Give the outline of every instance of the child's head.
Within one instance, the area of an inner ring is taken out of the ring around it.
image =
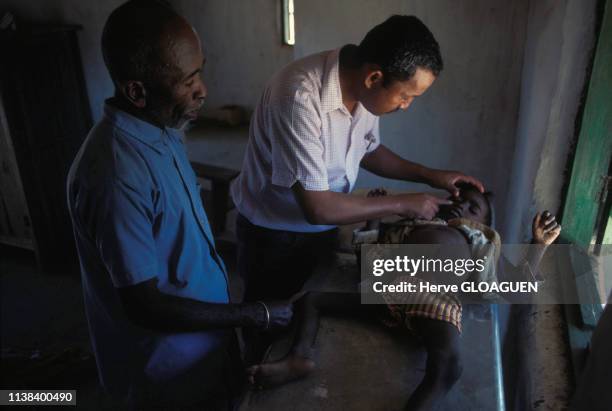
[[[437,216],[447,221],[454,218],[464,218],[479,222],[488,226],[492,225],[492,202],[491,204],[492,193],[488,192],[482,193],[474,186],[467,184],[459,184],[460,193],[458,197],[448,197],[453,201],[453,205],[442,205]]]

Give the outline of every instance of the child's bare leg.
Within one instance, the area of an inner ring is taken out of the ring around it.
[[[273,386],[282,384],[305,376],[314,370],[316,366],[314,359],[314,345],[318,329],[320,314],[330,314],[339,315],[346,314],[357,315],[361,314],[366,316],[377,310],[380,306],[361,304],[361,297],[359,293],[313,292],[309,292],[296,302],[296,318],[297,328],[294,343],[288,355],[279,361],[252,366],[247,371],[250,382],[260,386]]]
[[[462,370],[459,348],[459,331],[451,324],[444,321],[421,318],[414,318],[412,322],[415,330],[422,336],[426,346],[427,354],[426,372],[423,380],[409,399],[405,409],[411,411],[434,410],[438,403],[448,392],[460,377]]]

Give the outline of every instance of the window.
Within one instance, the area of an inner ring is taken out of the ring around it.
[[[294,46],[295,42],[295,35],[294,12],[294,0],[282,0],[282,5],[283,39],[283,44]]]
[[[599,294],[601,300],[606,301],[612,290],[612,279],[607,276],[610,272],[610,252],[612,237],[611,191],[612,153],[612,104],[610,104],[610,89],[612,89],[612,76],[609,68],[612,64],[612,3],[608,1],[602,16],[602,22],[595,52],[594,61],[581,123],[563,215],[563,235],[567,241],[584,251],[582,258],[575,258],[574,261],[583,266],[578,271],[573,263],[568,267],[576,273],[590,273],[576,278],[575,291],[582,303],[578,307],[571,305],[565,305],[566,317],[568,324],[568,337],[571,348],[575,376],[580,375],[585,364],[585,354],[590,341],[592,331],[597,324],[602,311],[602,304],[593,304],[593,298],[588,297],[594,293]]]

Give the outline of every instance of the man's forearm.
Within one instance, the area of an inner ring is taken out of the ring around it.
[[[399,213],[401,209],[399,200],[397,196],[389,196],[370,198],[350,195],[328,191],[315,193],[304,190],[298,183],[294,186],[293,190],[309,224],[324,225],[340,225],[356,223],[371,219],[375,219]],[[309,198],[316,195],[316,199]]]
[[[156,328],[161,331],[190,331],[237,327],[264,327],[266,323],[265,310],[261,304],[257,303],[228,304],[214,303],[207,303],[170,296],[165,296],[158,301],[154,314],[157,318],[148,321],[149,328]]]
[[[361,162],[361,167],[381,177],[410,181],[421,183],[429,183],[428,173],[432,170],[422,165],[412,162],[401,157],[390,150],[381,144],[378,148],[364,157]]]
[[[138,325],[142,327],[164,332],[183,332],[236,327],[266,327],[266,310],[262,304],[258,303],[227,304],[221,303],[208,303],[161,293],[153,283],[134,286],[130,289],[121,291],[123,304],[129,319]]]

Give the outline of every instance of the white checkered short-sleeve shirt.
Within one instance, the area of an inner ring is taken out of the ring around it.
[[[338,71],[339,48],[309,56],[289,64],[274,76],[266,88],[256,108],[251,121],[249,140],[241,173],[232,185],[231,192],[238,211],[254,224],[268,228],[300,232],[314,232],[328,230],[334,226],[312,225],[308,223],[290,188],[298,181],[308,191],[331,191],[349,193],[355,184],[361,160],[365,154],[376,149],[380,143],[378,117],[370,113],[359,102],[352,116],[343,104]]]

